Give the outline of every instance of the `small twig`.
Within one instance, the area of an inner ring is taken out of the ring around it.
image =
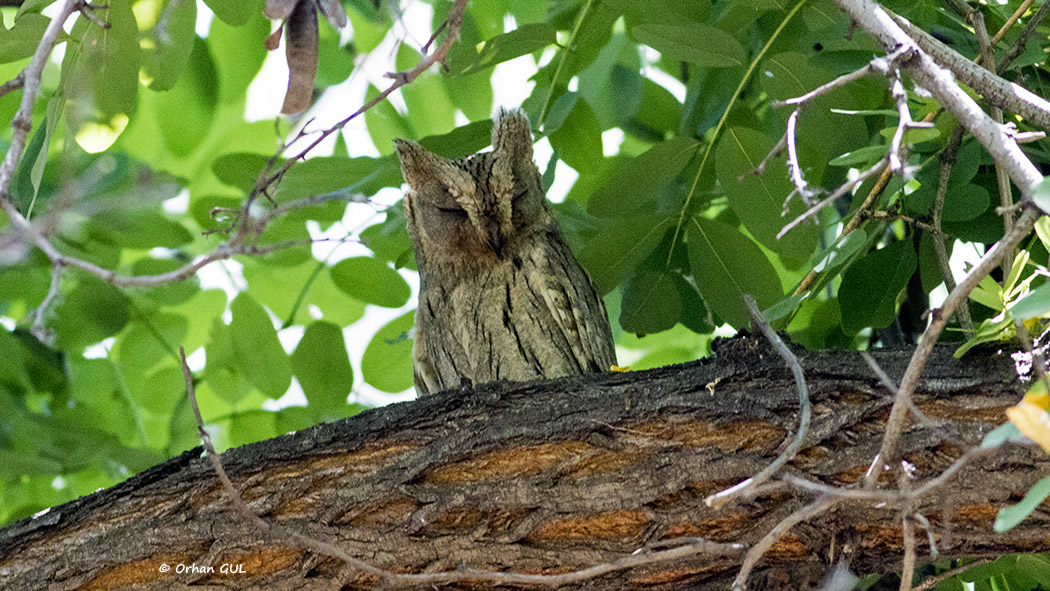
[[[872,60],[866,65],[852,72],[840,76],[829,82],[824,84],[801,96],[781,101],[771,101],[770,106],[777,108],[784,106],[801,105],[866,76],[872,73],[886,74],[896,68],[896,64],[909,58],[913,48],[903,46],[884,57],[878,57]]]
[[[1013,46],[1007,52],[996,68],[997,73],[1001,74],[1007,70],[1013,63],[1024,51],[1028,41],[1035,32],[1042,22],[1050,13],[1050,4],[1043,2],[1039,8],[1028,21],[1025,27],[1019,35]],[[1029,4],[1031,0],[1026,0]]]
[[[841,498],[824,496],[790,514],[781,521],[757,543],[750,549],[745,557],[740,570],[732,585],[732,591],[745,591],[747,579],[756,564],[774,543],[794,526],[802,522],[820,514],[830,509],[839,502]]]
[[[928,578],[919,585],[914,587],[912,591],[927,591],[934,588],[941,582],[964,572],[974,567],[992,562],[996,558],[988,558],[979,558],[974,561]]]
[[[780,156],[787,146],[787,140],[786,135],[783,135],[777,143],[767,154],[753,170],[743,174],[738,177],[738,182],[750,176],[757,176],[763,174],[770,160]]]
[[[933,227],[936,233],[932,238],[938,264],[946,289],[950,292],[954,290],[956,285],[949,261],[945,239],[941,231],[942,227],[943,211],[951,170],[954,165],[964,130],[960,124],[956,128],[939,157],[939,175],[932,215],[933,219]],[[964,330],[971,335],[975,333],[968,302],[960,306],[956,314]]]
[[[107,5],[95,5],[85,2],[79,10],[82,16],[95,25],[107,30],[111,28],[111,24],[98,16],[94,11],[102,10],[106,10],[110,7]]]
[[[1033,4],[1035,0],[1024,0],[1015,12],[1010,16],[991,40],[990,44],[994,47],[1004,37],[1006,33],[1017,21]]]
[[[905,223],[921,229],[941,238],[947,238],[947,234],[938,230],[932,225],[903,214],[898,213],[894,211],[874,210],[863,210],[857,212],[855,216],[865,219],[872,219],[882,221],[901,221]]]
[[[10,145],[3,161],[0,165],[0,202],[10,202],[9,190],[13,175],[25,149],[27,137],[31,127],[31,117],[40,89],[42,72],[63,28],[65,21],[75,12],[85,5],[84,0],[66,0],[59,13],[54,16],[45,31],[29,63],[19,76],[23,90],[20,105],[11,122],[13,129]]]
[[[810,218],[818,214],[821,210],[830,205],[836,200],[852,190],[856,187],[875,174],[880,172],[886,164],[886,159],[881,159],[871,167],[859,173],[855,179],[849,180],[844,183],[827,197],[814,205],[787,224],[778,232],[776,238],[779,239],[798,226]]]
[[[22,88],[24,84],[24,77],[25,73],[24,70],[17,74],[14,78],[0,85],[0,98],[12,91]]]
[[[182,0],[170,0],[163,12],[155,27],[157,32],[157,38],[162,44],[167,45],[171,43],[171,37],[168,31],[174,13]]]
[[[913,512],[910,517],[923,526],[925,533],[926,531],[928,544],[930,548],[930,558],[935,560],[940,554],[937,545],[936,538],[934,534],[933,529],[928,519],[922,514],[917,512]]]
[[[934,431],[938,432],[940,436],[958,445],[962,445],[962,443],[946,432],[942,424],[931,419],[924,414],[914,403],[914,401],[909,401],[909,409],[919,423]],[[861,351],[860,355],[883,385],[890,393],[894,398],[897,394],[898,388],[895,382],[878,364],[868,351]]]
[[[787,161],[787,167],[792,181],[795,186],[795,190],[802,200],[805,205],[810,205],[811,198],[817,192],[809,188],[802,175],[802,171],[798,156],[795,137],[796,133],[797,121],[802,109],[795,109],[788,118],[785,135],[785,140],[788,154]],[[788,204],[790,196],[785,200],[784,207],[784,215],[788,210]]]
[[[799,426],[792,440],[775,460],[753,477],[747,479],[730,488],[709,496],[705,500],[706,505],[718,508],[733,499],[766,482],[788,462],[794,458],[801,446],[808,432],[812,412],[808,388],[802,367],[797,357],[763,317],[753,297],[745,293],[743,298],[749,312],[753,328],[757,328],[766,338],[789,367],[793,375],[798,393],[800,409],[799,418]]]
[[[378,104],[399,88],[409,83],[436,63],[443,62],[458,37],[467,0],[456,0],[450,11],[446,22],[447,34],[445,39],[432,54],[426,56],[414,67],[406,71],[387,74],[394,82],[375,97],[350,115],[324,130],[310,143],[293,157],[284,162],[277,171],[256,184],[248,198],[249,202],[260,194],[265,194],[268,188],[278,182],[292,165],[301,160],[312,150],[329,136],[345,127],[348,123]]]
[[[914,574],[916,562],[916,544],[914,532],[914,525],[908,517],[913,511],[911,500],[906,500],[902,512],[902,534],[904,555],[903,559],[899,591],[910,591]],[[909,468],[902,460],[902,468],[898,473],[898,487],[906,495],[910,489],[910,480],[911,476]]]
[[[61,273],[63,266],[59,264],[53,264],[52,269],[52,279],[47,294],[40,304],[30,315],[32,318],[32,322],[30,330],[34,336],[43,343],[49,346],[53,344],[53,333],[45,326],[45,318],[49,308],[58,296],[60,292],[59,288],[61,277]]]
[[[790,474],[780,477],[783,482],[793,487],[815,494],[837,497],[850,500],[866,501],[894,505],[917,499],[931,492],[944,485],[972,460],[997,449],[997,447],[984,448],[976,446],[970,448],[965,452],[950,466],[939,475],[926,481],[923,485],[905,494],[900,491],[850,487],[835,487],[808,480]]]

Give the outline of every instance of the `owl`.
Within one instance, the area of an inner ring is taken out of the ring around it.
[[[527,117],[519,111],[501,111],[493,123],[492,151],[454,160],[441,157],[408,140],[394,141],[404,177],[410,188],[404,199],[408,230],[413,243],[421,281],[413,348],[415,386],[420,396],[468,383],[508,380],[515,381],[605,371],[615,362],[614,344],[604,304],[591,278],[572,253],[561,232],[542,189],[539,171],[533,163],[532,138]]]

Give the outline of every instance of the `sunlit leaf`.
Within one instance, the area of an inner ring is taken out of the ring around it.
[[[412,354],[412,339],[409,333],[414,324],[414,312],[410,312],[391,321],[380,329],[366,348],[362,360],[362,371],[365,381],[381,391],[394,393],[403,391],[413,386]]]
[[[267,396],[278,398],[284,394],[291,382],[291,368],[288,356],[279,342],[275,328],[268,314],[248,293],[241,293],[229,304],[233,319],[229,326],[234,358],[237,366],[248,380]]]

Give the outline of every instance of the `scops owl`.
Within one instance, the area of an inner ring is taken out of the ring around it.
[[[404,199],[408,230],[413,242],[421,281],[413,348],[415,385],[420,395],[470,383],[552,377],[608,370],[615,361],[614,345],[604,305],[590,277],[573,255],[560,230],[541,187],[541,177],[532,160],[532,138],[527,117],[519,111],[502,111],[495,119],[492,135],[493,151],[453,160],[436,155],[410,140],[395,140],[404,177],[410,188]]]

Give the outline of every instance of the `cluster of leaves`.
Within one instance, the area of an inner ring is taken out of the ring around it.
[[[930,235],[906,220],[930,218],[938,176],[938,157],[957,123],[920,92],[908,92],[913,119],[937,112],[933,127],[906,135],[914,178],[893,177],[874,206],[893,215],[867,219],[848,235],[838,236],[839,222],[853,214],[849,199],[779,238],[781,228],[808,208],[794,192],[783,156],[760,164],[783,135],[789,110],[771,108],[770,101],[797,96],[866,63],[881,50],[867,37],[849,35],[849,23],[830,0],[801,0],[791,7],[761,0],[739,2],[590,0],[470,2],[445,69],[425,74],[400,90],[404,112],[383,101],[363,116],[379,156],[350,158],[341,137],[333,155],[295,163],[269,196],[277,207],[320,194],[364,195],[402,184],[391,139],[408,137],[447,157],[462,157],[488,146],[494,66],[530,54],[541,64],[523,108],[554,151],[543,178],[549,186],[559,160],[580,174],[556,213],[571,244],[607,299],[623,361],[640,368],[685,361],[705,353],[716,326],[748,324],[741,294],[750,293],[796,341],[809,347],[858,346],[911,339],[930,292],[943,282]],[[366,304],[400,309],[411,292],[398,270],[415,268],[403,216],[396,206],[378,223],[346,239],[360,239],[372,254],[337,262],[315,260],[308,245],[237,259],[244,267],[240,293],[230,302],[223,291],[202,288],[196,278],[157,287],[119,288],[76,268],[62,270],[59,296],[44,317],[55,342],[42,343],[28,329],[51,284],[52,267],[41,252],[27,248],[0,261],[0,315],[12,320],[0,334],[0,521],[16,518],[106,485],[197,443],[176,356],[178,346],[207,352],[197,389],[206,422],[219,428],[223,445],[237,445],[356,411],[345,399],[356,383],[395,393],[411,387],[411,311],[383,326],[365,349],[360,377],[351,371],[342,330],[361,318]],[[113,0],[95,13],[110,29],[81,17],[66,37],[62,63],[48,65],[28,147],[10,191],[19,209],[50,229],[50,239],[61,251],[129,276],[167,272],[215,248],[235,221],[214,213],[238,209],[278,145],[273,123],[244,121],[246,90],[261,68],[271,24],[262,15],[262,0],[205,0],[215,16],[205,37],[196,35],[197,3],[185,0]],[[809,103],[798,124],[799,165],[809,185],[832,189],[885,156],[899,116],[884,79],[869,76]],[[943,214],[943,229],[951,238],[987,245],[1003,235],[994,167],[978,142],[966,138],[958,151]],[[348,0],[350,43],[322,23],[316,93],[348,79],[356,58],[377,48],[397,20],[388,4]],[[974,313],[991,339],[1011,334],[1010,308],[1046,273],[1047,245],[1033,238],[1001,284],[990,278],[975,297]],[[0,80],[12,79],[26,64],[50,19],[40,13],[51,0],[32,0],[2,13],[8,26],[0,29]],[[256,238],[260,245],[309,240],[308,223],[327,229],[344,218],[346,200],[332,199],[277,215]],[[971,57],[978,51],[968,26],[932,0],[890,3],[890,7]],[[1042,96],[1048,75],[1038,34],[1010,73]],[[286,393],[294,375],[310,404],[266,412],[262,403]],[[1021,2],[982,5],[989,28],[997,29]],[[0,97],[0,121],[11,121],[22,96],[19,90]],[[625,136],[616,156],[604,157],[603,132],[616,128]],[[277,330],[300,326],[303,336],[290,354],[281,347]],[[399,71],[417,64],[420,53],[406,42],[396,52]],[[167,213],[162,204],[176,195],[189,196],[185,213]],[[1037,145],[1026,150],[1037,164],[1050,164],[1050,154]],[[434,28],[444,22],[451,3],[435,1]],[[818,277],[808,290],[790,295],[812,269]],[[1028,319],[1047,314],[1048,305],[1024,311]],[[875,182],[871,178],[855,191],[864,197]],[[1018,33],[1011,29],[1000,43],[1008,48]],[[472,122],[457,128],[457,112]]]

